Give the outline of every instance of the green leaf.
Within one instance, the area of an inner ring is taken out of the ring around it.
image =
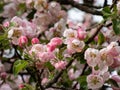
[[[102,45],[100,44],[104,43],[105,39],[104,35],[101,33],[99,33],[98,38],[98,45]]]
[[[50,62],[46,62],[45,64],[45,68],[46,67],[51,71],[55,70],[54,69],[53,64],[52,66]]]
[[[109,6],[105,7],[104,7],[102,11],[103,15],[104,20],[105,19],[108,19],[111,15],[111,11],[109,7]]]
[[[119,18],[117,19],[112,19],[113,27],[113,29],[116,35],[120,35],[120,19]]]
[[[18,60],[14,63],[13,67],[13,71],[14,75],[16,75],[22,70],[26,68],[28,64],[28,62],[23,60]]]
[[[88,76],[84,75],[82,77],[81,75],[78,79],[78,81],[81,85],[82,82],[86,82],[86,77]]]
[[[10,47],[9,43],[9,39],[8,41],[6,34],[2,34],[4,35],[0,35],[0,49],[8,49]]]
[[[35,90],[35,88],[28,84],[23,84],[26,86],[21,90]]]
[[[87,76],[86,75],[82,75],[84,76],[81,76],[77,79],[80,84],[80,85],[82,89],[83,90],[88,90],[87,87],[87,81],[86,80]]]

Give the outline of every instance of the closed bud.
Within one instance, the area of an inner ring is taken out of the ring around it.
[[[32,44],[38,44],[39,43],[39,39],[37,38],[33,38],[31,41]]]

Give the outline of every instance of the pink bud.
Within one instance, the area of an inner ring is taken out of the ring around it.
[[[3,72],[0,74],[1,78],[5,79],[7,75],[7,73],[5,72]]]
[[[54,64],[56,65],[54,65],[57,70],[61,70],[66,68],[67,62],[65,61],[60,61],[56,63]]]
[[[24,84],[20,84],[19,87],[19,89],[21,89],[25,87],[25,85]]]
[[[120,82],[120,76],[116,75],[112,76],[112,79],[116,81],[116,82]]]
[[[3,25],[5,27],[9,27],[10,23],[7,21],[8,22],[4,22]]]
[[[97,35],[94,39],[97,43],[98,40],[98,37]]]
[[[48,82],[48,78],[43,78],[41,82],[42,84],[42,85],[47,83]]]
[[[39,43],[39,39],[37,38],[32,38],[31,43],[34,44],[38,44]]]
[[[56,47],[56,45],[51,43],[50,42],[47,46],[47,51],[50,52],[54,51]]]
[[[26,36],[21,36],[18,40],[19,46],[23,47],[21,46],[28,43],[28,40]]]
[[[62,43],[62,39],[58,37],[54,37],[56,38],[52,38],[50,42],[51,43],[55,45],[61,45]]]
[[[84,40],[86,37],[86,31],[85,31],[81,28],[79,28],[77,32],[78,35],[77,36],[79,39]]]

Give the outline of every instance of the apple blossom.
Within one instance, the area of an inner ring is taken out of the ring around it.
[[[114,75],[113,74],[112,79],[118,82],[120,82],[120,76],[118,75]]]
[[[75,52],[81,52],[85,45],[85,43],[84,42],[77,39],[73,39],[70,43],[67,44],[67,49],[70,50],[74,51]]]
[[[12,89],[9,84],[3,84],[0,88],[0,90],[12,90]]]
[[[120,55],[116,57],[115,56],[113,60],[114,60],[113,64],[109,67],[115,68],[120,66]]]
[[[40,52],[44,52],[45,50],[45,46],[41,44],[34,44],[29,52],[31,55],[34,54],[36,55]]]
[[[19,87],[19,89],[22,89],[26,86],[24,84],[20,84]]]
[[[55,37],[51,39],[50,43],[56,46],[59,45],[63,44],[62,43],[62,39],[58,37]]]
[[[49,81],[48,78],[43,78],[41,82],[42,84],[43,85],[47,83]]]
[[[120,88],[116,88],[113,83],[115,82],[119,85],[120,79],[119,75],[120,57],[120,35],[119,28],[120,1],[115,0],[110,4],[104,0],[104,5],[99,7],[96,0],[63,0],[2,0],[0,3],[0,55],[0,90],[15,90],[28,88],[32,89],[43,90],[51,90],[60,89],[71,90],[69,89],[77,90],[88,89],[97,90],[103,88],[107,89],[105,85],[113,89],[120,90]],[[71,18],[72,15],[74,18],[78,17],[71,14],[71,11],[79,9],[87,13],[83,13],[84,18],[80,17],[81,20]],[[93,15],[103,16],[103,22],[97,23]],[[96,3],[89,3],[90,5],[87,4],[87,2],[96,1]],[[111,75],[114,71],[117,75]],[[103,36],[100,35],[101,32]],[[114,82],[111,80],[113,78]],[[76,9],[72,9],[75,7]]]
[[[102,62],[109,66],[113,64],[113,56],[109,55],[107,49],[108,48],[104,48],[100,50],[100,57]]]
[[[69,38],[76,38],[77,36],[77,31],[70,29],[66,29],[63,34],[64,37]]]
[[[1,78],[4,79],[7,77],[7,73],[6,72],[2,72],[0,75]]]
[[[84,40],[85,39],[87,34],[86,31],[81,28],[80,27],[77,31],[78,35],[77,37],[81,40]]]
[[[58,62],[54,64],[54,66],[57,70],[61,70],[66,68],[67,62],[65,61],[58,61]]]
[[[38,56],[41,62],[47,62],[55,58],[55,55],[51,52],[40,52],[42,53],[38,53]]]
[[[48,43],[47,46],[47,51],[50,52],[54,51],[56,47],[56,45],[51,43]]]
[[[34,44],[38,44],[39,43],[39,39],[37,38],[32,38],[31,43]]]
[[[100,58],[99,50],[92,48],[88,48],[85,52],[85,56],[83,57],[87,60],[87,64],[92,67],[96,66],[99,62]]]
[[[112,42],[107,46],[108,52],[108,54],[112,55],[114,57],[119,55],[120,53],[120,45],[119,47],[117,42]]]
[[[48,5],[47,4],[47,0],[35,0],[34,3],[35,3],[34,6],[37,10],[41,11],[45,9],[45,7],[46,9]]]
[[[19,46],[21,46],[21,47],[29,42],[28,41],[28,40],[26,36],[21,36],[18,40]]]
[[[93,74],[87,76],[87,78],[88,88],[93,89],[97,89],[103,86],[104,82],[102,77],[98,75],[91,75]]]
[[[10,25],[11,24],[7,21],[8,22],[4,22],[3,25],[5,27],[9,27]]]

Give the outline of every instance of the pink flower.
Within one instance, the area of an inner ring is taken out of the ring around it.
[[[68,72],[69,79],[71,80],[75,79],[74,70],[72,69],[71,68]]]
[[[42,52],[38,54],[40,61],[44,62],[48,62],[50,60],[55,58],[55,55],[51,52]]]
[[[67,62],[65,61],[57,61],[59,62],[55,63],[55,65],[54,65],[57,70],[61,70],[66,68]]]
[[[51,43],[48,43],[47,47],[47,51],[50,52],[54,51],[56,47],[56,45]]]
[[[11,24],[7,21],[8,22],[4,22],[3,25],[5,27],[9,27],[10,25]]]
[[[46,84],[49,80],[47,79],[49,78],[43,78],[41,82],[42,85]]]
[[[120,53],[120,45],[119,47],[117,42],[111,42],[107,47],[108,50],[108,54],[112,55],[114,58],[114,56],[118,56]]]
[[[62,39],[58,37],[55,37],[51,39],[50,43],[56,46],[59,45],[63,44],[62,43]]]
[[[99,61],[100,57],[99,56],[99,51],[96,49],[92,48],[88,48],[85,52],[85,56],[84,56],[87,61],[88,65],[93,67],[97,65]]]
[[[63,34],[64,37],[69,38],[76,38],[77,36],[77,31],[75,30],[70,29],[66,29]]]
[[[67,48],[68,50],[72,50],[74,52],[81,52],[85,45],[85,43],[84,42],[77,39],[73,39],[72,41],[67,44]]]
[[[40,52],[44,52],[45,50],[45,46],[41,44],[34,44],[29,52],[32,56],[32,52],[33,53],[37,56],[38,53]]]
[[[38,44],[39,43],[39,39],[37,38],[32,38],[31,43],[34,44]]]
[[[100,50],[100,58],[101,62],[102,62],[108,66],[112,65],[113,63],[113,56],[108,54],[108,52],[107,48],[104,48]]]
[[[19,89],[21,89],[25,87],[25,85],[24,84],[20,84],[19,87]]]
[[[98,37],[97,35],[94,39],[97,43],[98,40]]]
[[[5,79],[7,77],[7,73],[6,72],[2,72],[0,75],[2,79]]]
[[[114,57],[114,61],[112,65],[110,66],[113,68],[119,67],[120,65],[120,55],[116,57]]]
[[[97,89],[101,87],[102,87],[102,86],[104,83],[103,78],[101,76],[92,74],[90,75],[88,75],[87,78],[88,88],[93,89]]]
[[[120,82],[120,76],[119,75],[116,75],[112,76],[112,79],[116,81],[116,82]]]
[[[28,41],[28,40],[26,36],[21,36],[18,40],[19,46],[21,46],[21,47],[29,42]]]
[[[86,37],[86,33],[87,35],[86,31],[81,28],[80,27],[77,31],[77,35],[78,33],[77,37],[81,40],[84,40]]]
[[[2,87],[1,85],[0,90],[12,90],[12,87],[11,89],[10,85],[4,83],[3,85],[2,83]]]

